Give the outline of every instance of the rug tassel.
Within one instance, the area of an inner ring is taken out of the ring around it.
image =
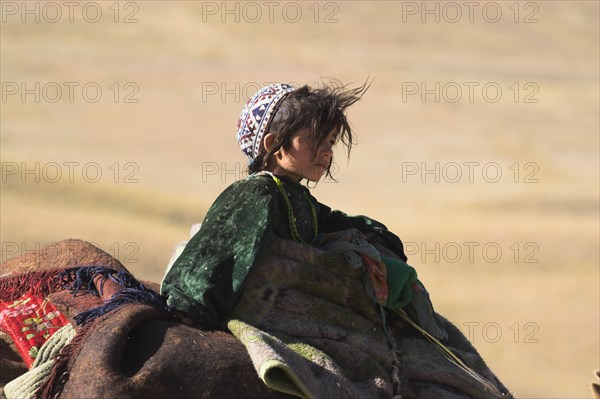
[[[61,288],[61,283],[58,277],[62,270],[48,270],[44,271],[29,272],[12,276],[8,275],[0,279],[0,302],[10,302],[16,300],[26,294],[31,294],[38,297],[44,298]]]
[[[166,299],[159,294],[147,288],[126,271],[120,271],[100,266],[89,266],[85,267],[67,269],[59,276],[66,290],[70,290],[75,297],[81,291],[89,292],[97,296],[102,296],[104,285],[108,279],[123,287],[115,293],[100,306],[80,313],[74,317],[76,324],[82,326],[99,317],[128,303],[142,303],[154,306],[171,312],[171,310],[166,303]]]

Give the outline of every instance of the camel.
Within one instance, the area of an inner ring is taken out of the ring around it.
[[[49,378],[35,394],[37,398],[205,398],[287,398],[296,397],[268,388],[257,375],[247,351],[240,341],[226,331],[207,331],[197,326],[189,326],[165,310],[141,303],[132,303],[105,314],[78,330],[76,337],[59,355]],[[475,349],[454,325],[442,317],[449,335],[446,345],[472,369],[490,383],[493,389],[485,386],[442,356],[437,348],[410,325],[399,318],[390,321],[391,327],[395,331],[397,352],[400,361],[398,375],[399,397],[406,399],[417,398],[513,398],[510,393],[488,367]],[[51,244],[41,249],[8,260],[1,265],[0,282],[0,294],[20,278],[31,273],[47,273],[75,266],[100,265],[117,270],[126,270],[118,260],[88,242],[70,239]],[[37,284],[37,293],[44,296],[71,320],[83,309],[99,305],[100,298],[90,298],[82,302],[65,290]],[[11,337],[4,333],[0,334],[0,387],[28,371],[26,364],[20,358]],[[157,291],[159,286],[152,282],[143,282],[147,287]],[[600,398],[600,385],[595,385],[596,396]],[[391,398],[388,392],[380,397]]]

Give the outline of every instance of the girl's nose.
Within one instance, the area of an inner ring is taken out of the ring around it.
[[[324,144],[323,142],[321,149],[321,153],[329,158],[331,158],[333,155],[333,146],[331,143],[327,142],[325,142]]]

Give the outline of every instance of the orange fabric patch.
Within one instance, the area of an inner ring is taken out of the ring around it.
[[[385,264],[382,262],[378,262],[366,256],[362,256],[366,264],[372,286],[374,290],[375,298],[379,304],[385,304],[387,300],[389,292],[388,288],[387,279],[387,270]]]

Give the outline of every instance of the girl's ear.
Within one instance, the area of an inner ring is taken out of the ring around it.
[[[268,152],[272,147],[275,139],[275,135],[272,133],[268,133],[264,136],[263,141],[263,148]]]

